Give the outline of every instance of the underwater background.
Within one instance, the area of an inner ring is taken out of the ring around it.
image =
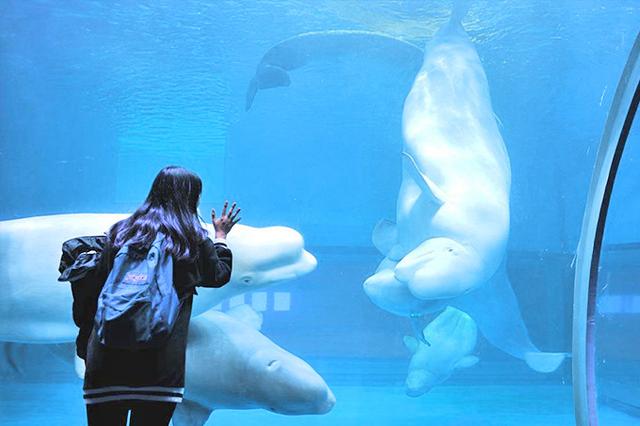
[[[416,399],[404,394],[409,356],[402,337],[412,333],[409,321],[374,306],[362,290],[362,282],[373,273],[382,257],[371,243],[371,232],[380,218],[394,218],[400,175],[402,105],[416,74],[405,64],[358,54],[323,59],[291,72],[291,86],[258,92],[250,110],[245,111],[246,90],[264,53],[278,42],[304,32],[347,29],[380,32],[422,47],[451,15],[451,1],[394,0],[134,1],[2,1],[0,12],[0,220],[66,213],[126,213],[141,204],[155,175],[164,165],[177,164],[199,173],[204,183],[201,205],[203,216],[229,198],[242,206],[242,223],[253,226],[285,225],[299,231],[319,264],[314,272],[264,291],[260,297],[249,295],[225,302],[219,309],[259,300],[264,317],[263,334],[312,365],[332,389],[338,402],[329,414],[314,416],[286,416],[262,410],[216,410],[206,424],[321,425],[568,425],[573,423],[570,358],[551,374],[537,373],[478,338],[479,365],[455,372],[447,381]],[[544,351],[571,352],[573,262],[596,152],[618,81],[640,26],[640,4],[635,0],[499,1],[473,1],[463,24],[481,58],[489,83],[492,103],[511,162],[511,223],[507,254],[507,270],[531,339]],[[601,326],[597,339],[600,416],[603,425],[632,425],[640,421],[640,345],[636,336],[640,318],[640,200],[639,135],[637,122],[632,130],[611,201],[602,264]],[[50,348],[57,356],[45,354],[43,345],[5,344],[0,366],[0,424],[85,424],[81,385],[63,347]]]

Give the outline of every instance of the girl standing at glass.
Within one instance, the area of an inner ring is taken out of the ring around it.
[[[211,240],[206,229],[202,226],[197,212],[202,188],[201,179],[194,173],[178,166],[167,166],[159,172],[144,203],[129,217],[113,225],[107,233],[107,240],[97,271],[96,288],[89,292],[91,301],[80,315],[83,319],[77,343],[79,355],[84,355],[86,367],[83,390],[89,425],[126,425],[128,411],[131,410],[131,425],[168,425],[177,404],[183,400],[187,335],[195,287],[221,287],[230,280],[232,265],[232,254],[226,243],[226,235],[240,219],[235,201],[228,210],[226,201],[219,218],[212,208],[211,219],[215,229],[215,239]],[[145,249],[151,245],[159,231],[168,237],[164,249],[171,254],[173,261],[173,284],[180,301],[180,311],[166,344],[159,348],[132,350],[104,346],[99,342],[94,325],[98,294],[112,267],[115,255],[125,243],[136,249]]]

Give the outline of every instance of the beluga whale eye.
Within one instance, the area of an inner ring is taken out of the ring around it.
[[[280,368],[280,361],[276,359],[277,360],[271,360],[267,365],[267,369],[270,370],[276,370]]]
[[[246,276],[242,276],[240,280],[241,280],[242,283],[246,284],[250,284],[252,281],[252,277],[249,275],[244,275]]]

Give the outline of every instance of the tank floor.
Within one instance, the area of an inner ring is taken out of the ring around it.
[[[342,426],[409,426],[416,425],[461,426],[470,425],[569,426],[574,424],[570,386],[553,385],[467,386],[441,386],[418,398],[411,398],[405,395],[403,387],[387,386],[371,386],[367,387],[339,385],[331,387],[338,400],[333,410],[324,416],[285,416],[262,410],[221,410],[213,413],[206,425],[243,426],[257,424],[264,426],[289,425],[312,426],[319,425]],[[28,383],[3,381],[0,385],[0,425],[61,425],[70,426],[86,424],[84,406],[81,395],[81,382],[78,380],[55,384],[39,382]],[[638,419],[604,406],[600,413],[600,423],[609,426],[622,426],[638,424]]]

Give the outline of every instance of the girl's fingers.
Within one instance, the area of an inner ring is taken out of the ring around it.
[[[232,216],[234,212],[234,210],[236,207],[236,202],[234,202],[231,207],[230,212],[229,210],[228,216]]]
[[[222,213],[219,220],[220,222],[220,226],[230,225],[233,226],[242,219],[238,216],[241,210],[240,208],[237,208],[237,203],[233,202],[228,212],[226,211],[229,205],[228,200],[224,202]],[[215,208],[212,208],[211,214],[212,222],[215,222],[216,218]]]

